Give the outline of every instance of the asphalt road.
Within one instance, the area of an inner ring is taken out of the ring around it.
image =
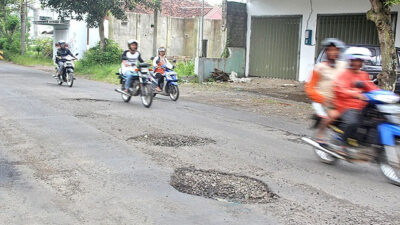
[[[306,123],[302,121],[290,121],[285,118],[271,117],[186,101],[184,97],[176,103],[162,97],[156,99],[151,109],[145,109],[136,97],[128,104],[122,102],[119,94],[114,91],[114,85],[79,79],[73,88],[58,86],[50,74],[28,68],[0,62],[0,224],[200,224],[400,224],[400,188],[387,183],[375,165],[339,163],[335,166],[324,165],[317,160],[310,148],[299,141],[299,136],[308,134]],[[180,193],[168,184],[175,168],[192,167],[205,170],[214,170],[256,178],[266,183],[280,198],[267,204],[243,204],[216,200]],[[174,147],[163,147],[135,141],[129,138],[149,134],[171,134],[210,138],[217,142],[200,146]]]

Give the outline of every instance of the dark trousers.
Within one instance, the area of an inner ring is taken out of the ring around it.
[[[343,136],[343,140],[346,144],[348,139],[348,138],[352,138],[357,139],[356,135],[357,129],[360,123],[361,116],[361,112],[360,110],[356,110],[352,109],[345,112],[344,113],[341,118],[343,123],[342,128],[344,132]]]
[[[163,84],[164,80],[164,76],[162,74],[158,73],[157,72],[156,77],[158,81],[158,88],[159,86],[162,90],[162,86],[161,85]]]

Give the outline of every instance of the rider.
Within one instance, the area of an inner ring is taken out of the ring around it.
[[[57,51],[56,60],[56,64],[58,65],[57,76],[60,76],[64,68],[64,65],[65,61],[63,58],[69,55],[73,57],[75,59],[77,59],[72,53],[66,46],[66,42],[63,40],[61,40],[58,42],[59,48]],[[56,75],[53,76],[56,77]]]
[[[162,90],[161,84],[162,84],[164,77],[165,69],[173,69],[173,67],[168,60],[166,56],[166,50],[164,47],[160,47],[158,50],[158,56],[154,58],[153,63],[154,68],[155,66],[155,71],[156,77],[158,81],[158,85],[156,89],[159,92],[163,91]]]
[[[318,115],[322,120],[318,128],[316,135],[317,142],[324,145],[325,131],[330,123],[333,121],[330,117],[330,113],[332,108],[332,100],[334,96],[333,91],[333,85],[338,75],[339,75],[347,68],[347,63],[343,60],[341,60],[341,56],[345,48],[345,44],[340,40],[332,38],[323,40],[322,45],[325,49],[326,56],[323,58],[322,62],[315,65],[312,75],[311,80],[306,84],[305,89],[306,92],[313,102],[313,107],[316,111]]]
[[[367,97],[361,93],[364,91],[369,92],[378,88],[369,78],[369,74],[361,70],[364,62],[371,59],[371,52],[367,48],[359,47],[352,47],[345,51],[345,54],[348,59],[350,64],[349,68],[342,73],[338,78],[335,83],[334,91],[336,95],[334,100],[335,112],[333,117],[336,119],[341,117],[343,121],[343,141],[347,144],[351,144],[349,141],[352,134],[356,133],[357,127],[360,121],[361,110],[367,105]]]
[[[135,40],[129,40],[127,44],[129,49],[124,52],[122,56],[122,63],[121,68],[122,66],[122,72],[126,78],[125,86],[123,90],[124,91],[128,93],[132,80],[133,77],[138,75],[138,73],[134,70],[137,68],[138,62],[143,63],[144,61],[141,56],[140,52],[137,51],[139,43]]]

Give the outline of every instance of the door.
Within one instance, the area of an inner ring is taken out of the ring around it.
[[[298,78],[300,37],[301,16],[286,16],[282,17],[252,17],[251,35],[250,54],[250,62],[249,74],[252,76],[257,76],[273,78],[292,79],[294,80]]]

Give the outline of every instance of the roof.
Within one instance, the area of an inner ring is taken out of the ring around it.
[[[162,0],[162,6],[161,13],[163,16],[167,16],[185,18],[197,17],[201,16],[201,10],[202,2],[199,0]],[[132,11],[136,13],[147,14],[153,14],[153,9],[144,7],[143,5],[137,5],[135,10]],[[213,7],[206,3],[205,4],[204,14],[207,15],[213,8]]]
[[[205,15],[205,19],[216,20],[222,20],[223,16],[223,12],[221,7],[216,7],[211,10]]]

